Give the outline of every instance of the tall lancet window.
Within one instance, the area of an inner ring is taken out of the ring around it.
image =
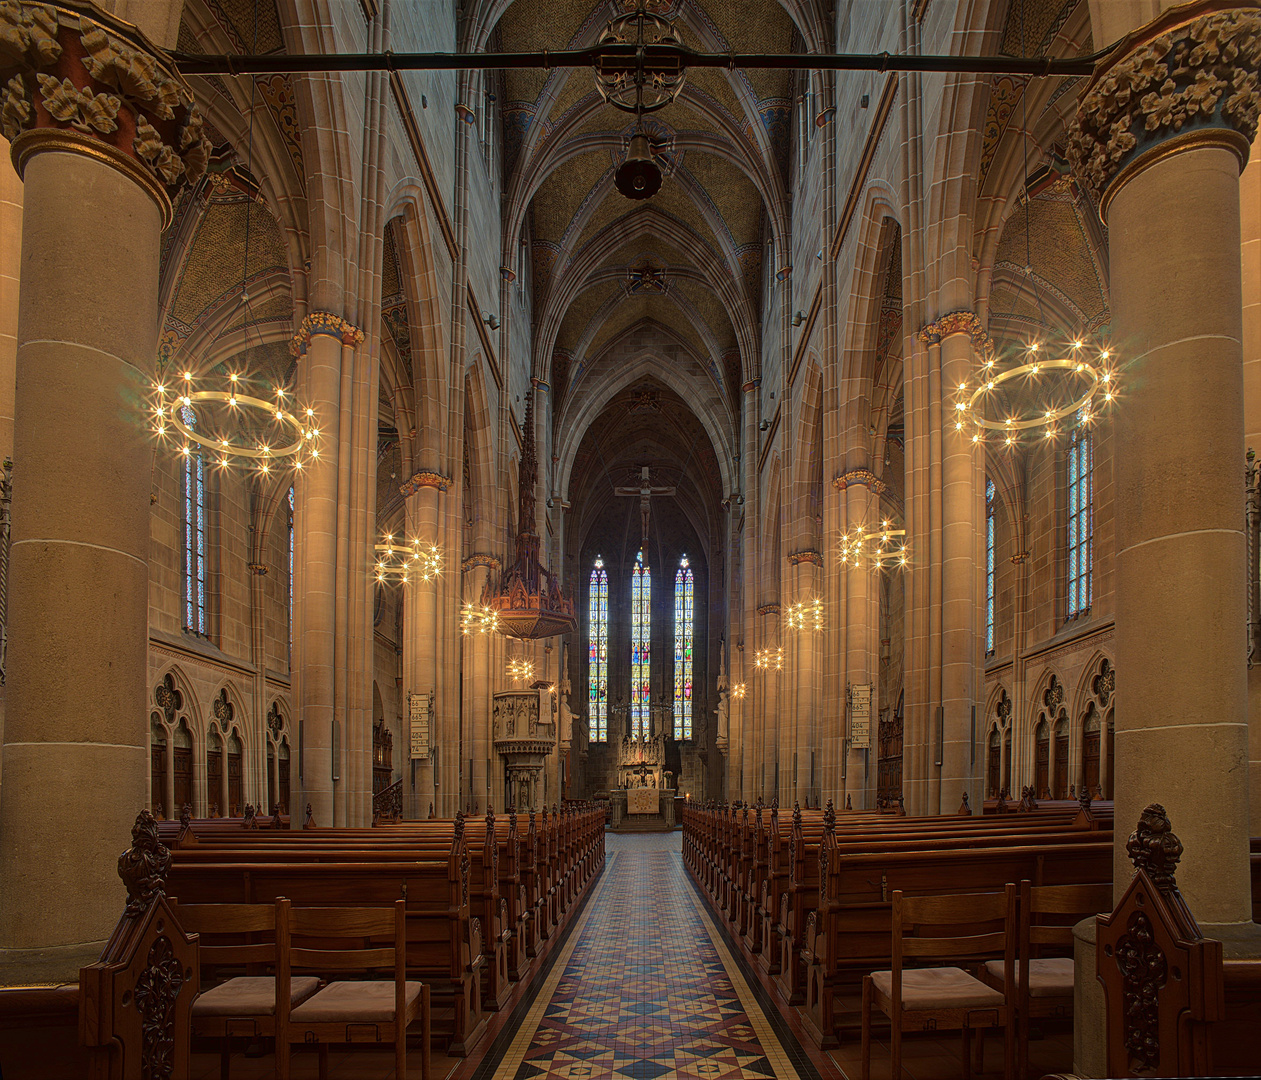
[[[608,653],[608,577],[601,557],[597,556],[589,581],[589,714],[590,738],[594,741],[605,741],[608,737],[607,703]]]
[[[183,458],[183,522],[185,627],[200,635],[206,634],[206,549],[205,526],[205,469],[202,454],[191,447],[185,447]],[[196,425],[196,416],[191,407],[184,405],[181,411],[181,420],[191,431]]]
[[[693,738],[692,721],[693,670],[694,578],[685,554],[675,575],[675,639],[674,662],[674,729],[676,738],[686,740]]]
[[[288,528],[288,575],[289,593],[288,598],[290,666],[292,666],[293,620],[294,574],[294,506],[295,494],[294,487],[290,487],[287,498],[288,510],[287,516]]]
[[[1074,430],[1067,454],[1067,499],[1066,576],[1067,594],[1066,617],[1071,618],[1087,613],[1092,603],[1093,535],[1093,451],[1092,438],[1079,413],[1077,426]]]
[[[632,571],[631,608],[632,619],[631,634],[631,735],[647,737],[650,731],[650,621],[651,573],[640,550]]]
[[[987,478],[986,485],[986,655],[994,654],[995,649],[995,526],[996,492],[993,482]]]

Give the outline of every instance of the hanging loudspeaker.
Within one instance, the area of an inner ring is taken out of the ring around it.
[[[659,191],[662,181],[662,173],[652,157],[647,137],[641,132],[634,135],[631,140],[626,160],[619,168],[615,176],[615,186],[627,198],[637,200],[650,198]]]

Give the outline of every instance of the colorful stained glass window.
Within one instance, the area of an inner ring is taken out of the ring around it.
[[[605,741],[608,737],[607,687],[608,669],[608,577],[601,557],[597,556],[589,581],[589,624],[588,628],[589,654],[589,694],[588,713],[590,738],[594,741]]]
[[[996,493],[994,483],[987,478],[986,485],[986,654],[992,654],[995,650],[995,525]]]
[[[641,551],[637,554],[631,582],[631,612],[632,616],[631,637],[631,735],[647,737],[650,733],[650,624],[651,574]]]
[[[203,456],[192,447],[184,454],[183,475],[184,520],[183,524],[185,627],[200,635],[206,634],[206,549],[205,526],[205,471]],[[196,427],[197,418],[191,407],[185,404],[181,411],[181,419],[190,430]]]
[[[1067,594],[1066,617],[1072,618],[1088,612],[1092,601],[1093,539],[1093,439],[1080,414],[1067,453],[1067,499],[1066,576]]]
[[[675,641],[674,664],[674,727],[675,737],[682,740],[692,738],[694,591],[694,578],[685,554],[675,575]]]

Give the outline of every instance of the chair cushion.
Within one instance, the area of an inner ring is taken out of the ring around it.
[[[1030,960],[1030,980],[1029,993],[1031,998],[1042,997],[1072,997],[1074,992],[1074,962],[1072,958],[1042,958]],[[1001,984],[1003,977],[1003,960],[990,960],[985,965],[988,974]],[[1023,964],[1017,963],[1015,967],[1015,980],[1018,987],[1022,985]]]
[[[902,973],[902,1004],[906,1010],[995,1008],[1004,1005],[1004,995],[984,984],[960,968],[959,967],[904,969]],[[892,997],[892,971],[878,971],[871,974],[874,987],[887,997]]]
[[[340,981],[331,983],[291,1012],[291,1021],[300,1024],[313,1024],[335,1022],[391,1022],[395,1017],[395,981]],[[409,1008],[421,994],[422,982],[409,980],[405,985],[405,1000]]]
[[[275,979],[271,977],[235,977],[203,993],[193,1002],[192,1017],[227,1017],[270,1016],[274,1014],[275,1002]],[[313,995],[318,988],[319,980],[315,977],[293,977],[290,983],[291,1007],[299,1004]]]

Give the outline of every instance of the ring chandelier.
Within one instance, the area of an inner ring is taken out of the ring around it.
[[[483,605],[468,603],[463,608],[461,614],[461,629],[463,634],[468,635],[475,633],[485,634],[498,632],[499,628],[498,613],[492,608]]]
[[[535,668],[533,661],[525,658],[516,658],[508,660],[507,669],[509,677],[518,682],[528,682],[534,678]]]
[[[755,654],[755,666],[760,669],[767,670],[783,670],[783,647],[775,647],[757,650]]]
[[[746,687],[744,683],[738,683],[733,686],[731,691],[732,697],[738,700],[744,698],[746,694]]]
[[[439,576],[442,569],[442,557],[438,548],[433,544],[426,545],[415,537],[408,543],[395,543],[393,534],[386,534],[384,543],[375,544],[376,558],[374,572],[377,582],[385,584],[406,584],[414,578],[427,583]]]
[[[289,403],[292,395],[276,386],[274,401],[243,393],[240,373],[229,374],[229,390],[194,390],[193,373],[186,370],[173,386],[160,378],[155,387],[153,430],[164,443],[176,446],[181,456],[188,457],[200,446],[212,464],[225,468],[236,465],[252,468],[263,476],[291,466],[297,472],[319,460],[319,430],[314,410]],[[225,405],[237,428],[230,434],[197,428],[205,414]],[[249,414],[266,423],[266,431],[243,434]]]
[[[987,355],[974,384],[960,383],[955,393],[955,430],[970,433],[972,443],[986,442],[992,433],[1008,447],[1015,445],[1023,434],[1041,429],[1043,438],[1053,438],[1075,424],[1089,425],[1116,400],[1115,355],[1109,347],[1092,345],[1080,337],[1056,347],[1034,342],[1028,346],[1026,361],[1001,370],[992,352]],[[996,396],[999,386],[1023,379],[1027,389],[1039,389],[1044,396],[1038,404],[1021,408],[1000,409]],[[1054,398],[1050,383],[1061,383],[1061,392]]]
[[[798,631],[818,631],[824,629],[823,610],[822,600],[816,598],[791,605],[788,609],[785,618],[786,625],[790,629]]]
[[[882,521],[880,529],[869,529],[862,525],[854,526],[841,535],[839,554],[842,564],[857,567],[870,560],[870,568],[877,571],[887,566],[907,567],[909,556],[905,528],[894,528],[888,519]]]

